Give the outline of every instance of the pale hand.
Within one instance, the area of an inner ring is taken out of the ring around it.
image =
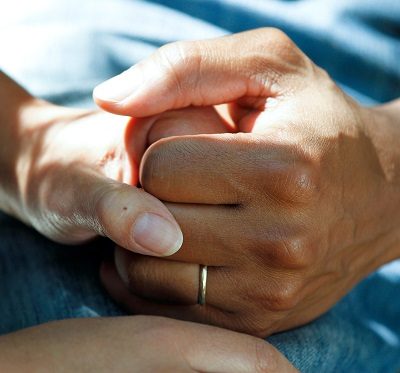
[[[134,316],[134,317],[75,319],[54,322],[27,329],[0,337],[0,371],[5,372],[113,372],[117,373],[128,372],[214,372],[239,373],[252,372],[278,373],[298,371],[275,348],[263,340],[218,328],[157,317]]]
[[[127,249],[148,255],[163,256],[176,252],[182,244],[182,233],[174,218],[165,206],[153,196],[136,187],[138,179],[138,165],[149,141],[155,141],[161,133],[172,135],[225,132],[228,127],[213,108],[199,109],[185,109],[184,114],[174,113],[164,114],[146,121],[113,115],[97,111],[70,109],[53,105],[32,97],[10,79],[0,73],[0,98],[5,105],[0,115],[0,209],[20,219],[51,239],[61,243],[74,244],[81,243],[100,235],[105,236]],[[170,126],[171,118],[179,114],[182,119]]]

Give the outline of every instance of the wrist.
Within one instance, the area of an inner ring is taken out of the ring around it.
[[[3,108],[0,112],[0,209],[9,214],[29,224],[29,222],[24,205],[24,190],[28,181],[28,177],[33,164],[32,145],[38,135],[37,129],[45,123],[49,123],[56,107],[48,103],[34,97],[5,75],[0,73],[0,99],[3,104]]]
[[[24,99],[14,103],[12,110],[2,111],[0,115],[0,209],[7,213],[24,221],[27,222],[23,212],[21,193],[22,180],[24,177],[26,166],[23,161],[26,150],[23,139],[27,131],[25,128],[28,123],[28,117],[34,118],[35,114],[33,109],[39,105],[38,101],[32,97],[24,97]]]
[[[396,193],[400,191],[400,148],[399,144],[400,134],[400,100],[396,100],[385,104],[366,109],[366,114],[364,117],[365,129],[365,133],[374,146],[377,158],[381,168],[384,179],[387,185],[395,189]]]
[[[382,175],[381,180],[381,186],[377,200],[377,206],[376,214],[381,217],[382,221],[386,221],[387,233],[382,236],[382,240],[378,244],[384,249],[380,256],[380,265],[400,257],[400,148],[399,144],[400,136],[400,99],[388,103],[366,109],[366,116],[364,121],[366,135],[373,144],[374,148],[376,154],[372,155],[378,164]]]
[[[56,124],[63,122],[67,123],[73,119],[82,115],[87,111],[60,107],[33,97],[31,97],[18,104],[18,113],[13,118],[4,121],[0,117],[0,123],[5,123],[3,130],[5,146],[5,152],[0,161],[4,166],[1,178],[0,209],[30,225],[31,221],[32,211],[37,212],[37,197],[32,195],[32,191],[36,191],[42,177],[42,172],[46,169],[45,164],[49,164],[48,151],[52,136],[60,128]]]

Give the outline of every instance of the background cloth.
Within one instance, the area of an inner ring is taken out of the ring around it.
[[[2,3],[0,15],[0,68],[36,95],[58,104],[83,107],[92,107],[91,92],[96,84],[124,70],[162,45],[175,40],[208,38],[253,28],[268,26],[281,28],[319,65],[325,68],[341,87],[361,103],[370,104],[387,101],[400,96],[400,1],[396,0],[299,0],[295,1],[259,0],[180,0],[146,1],[124,0],[35,0],[16,0]],[[106,242],[100,239],[86,246],[67,247],[53,243],[8,216],[0,214],[0,334],[51,320],[73,317],[112,316],[124,314],[109,298],[102,289],[98,277],[98,267]],[[400,261],[395,261],[385,266],[362,282],[329,312],[309,325],[270,337],[269,341],[279,348],[303,372],[397,372],[400,368]]]

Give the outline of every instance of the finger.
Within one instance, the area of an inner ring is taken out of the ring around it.
[[[244,150],[235,145],[235,139],[233,134],[222,134],[220,135],[210,135],[186,136],[161,140],[151,146],[144,155],[140,170],[140,181],[145,190],[163,200],[173,202],[216,204],[238,204],[242,202],[242,190],[243,186],[240,182],[241,175],[239,169],[246,173],[246,160],[237,156],[238,154],[242,155]]]
[[[125,285],[136,295],[145,299],[162,303],[188,305],[193,305],[197,304],[197,299],[199,283],[199,264],[187,263],[172,261],[167,261],[160,259],[152,261],[152,257],[135,254],[117,246],[115,252],[115,266]]]
[[[290,373],[298,372],[296,368],[276,349],[273,346],[262,339],[252,337],[246,334],[236,333],[223,329],[216,330],[210,326],[200,326],[207,328],[202,335],[195,331],[196,339],[196,344],[190,344],[189,351],[195,355],[192,360],[192,364],[198,372],[226,372],[232,373],[239,372]],[[188,329],[188,333],[193,333],[194,331]],[[227,341],[229,341],[229,347],[227,350]],[[194,355],[189,354],[189,359]]]
[[[190,107],[182,110],[169,111],[165,113],[147,118],[133,118],[127,129],[125,137],[125,142],[127,145],[127,149],[130,149],[131,161],[137,168],[146,149],[150,145],[163,138],[175,136],[203,134],[210,134],[230,132],[235,130],[233,126],[223,119],[223,118],[213,107],[201,108]]]
[[[130,291],[120,277],[113,263],[107,262],[102,265],[100,273],[102,282],[108,292],[116,302],[133,314],[144,314],[164,316],[187,321],[192,321],[221,326],[231,329],[240,330],[240,321],[235,328],[235,318],[233,314],[208,304],[202,306],[197,304],[191,305],[172,305],[154,302],[143,298]]]
[[[288,167],[294,167],[295,151],[287,152],[287,147],[283,146],[271,139],[254,134],[239,134],[226,134],[187,136],[164,139],[152,145],[146,152],[142,160],[140,172],[140,181],[145,190],[163,201],[191,203],[216,204],[239,204],[250,201],[254,203],[254,194],[258,190],[262,196],[267,194],[263,189],[268,183],[270,189],[277,185],[277,174],[282,179]]]
[[[252,337],[246,334],[236,333],[223,329],[217,329],[209,326],[201,325],[200,328],[205,328],[203,333],[188,327],[187,333],[191,335],[195,334],[197,341],[193,344],[188,342],[188,358],[196,371],[201,372],[210,372],[243,373],[250,372],[279,373],[291,373],[298,372],[296,368],[276,349],[273,346],[262,339]],[[227,349],[227,340],[229,345]]]
[[[177,319],[214,325],[263,337],[270,334],[277,321],[282,318],[281,314],[270,314],[269,325],[264,327],[260,324],[256,314],[251,312],[243,312],[243,308],[247,308],[245,302],[252,301],[251,297],[245,296],[252,290],[248,288],[245,293],[239,288],[242,283],[237,281],[228,285],[235,291],[227,294],[224,298],[224,292],[216,292],[211,297],[212,301],[208,302],[209,297],[208,293],[216,283],[215,281],[209,283],[207,278],[206,305],[185,305],[167,304],[143,298],[129,290],[119,275],[113,263],[104,263],[101,269],[101,278],[104,286],[114,300],[129,312],[135,314],[141,314],[165,316]],[[217,300],[222,297],[227,301],[222,303],[222,307],[216,306],[209,302]],[[234,303],[236,309],[232,311],[227,310],[230,302]],[[236,294],[241,294],[241,298],[237,297],[230,301],[229,297]],[[211,274],[215,274],[215,269]],[[254,304],[253,307],[258,308]]]
[[[288,274],[281,270],[268,269],[255,273],[256,265],[251,266],[244,264],[242,268],[234,267],[221,267],[207,266],[206,289],[206,304],[231,315],[232,319],[238,315],[249,316],[264,313],[264,318],[268,312],[272,313],[267,319],[268,325],[259,324],[257,328],[273,328],[276,321],[287,315],[288,306],[284,298],[289,292],[293,292],[293,298],[300,299],[303,286],[297,280],[299,275],[292,272]],[[130,291],[141,298],[159,304],[194,305],[198,303],[200,292],[200,264],[180,262],[135,254],[118,247],[115,252],[115,263],[117,271]],[[284,285],[289,279],[293,281],[291,286]],[[252,325],[249,321],[248,329]]]
[[[258,97],[278,97],[287,93],[286,80],[290,81],[291,90],[296,86],[292,77],[310,66],[308,60],[286,35],[276,29],[259,29],[211,40],[192,42],[179,42],[164,46],[147,59],[121,74],[99,85],[94,91],[94,98],[97,104],[106,110],[118,114],[133,116],[149,116],[169,110],[191,106],[207,106],[230,102],[245,96]]]
[[[187,263],[150,257],[141,255],[134,254],[122,248],[116,248],[115,255],[115,263],[117,270],[127,287],[136,295],[144,299],[159,303],[185,305],[195,305],[198,303],[200,279],[200,265],[195,263]],[[206,299],[207,304],[227,312],[232,312],[235,310],[230,307],[231,302],[236,305],[238,302],[237,295],[239,287],[232,283],[231,268],[207,266]]]
[[[181,351],[194,370],[204,372],[253,372],[257,371],[264,372],[296,372],[295,368],[272,346],[261,339],[247,335],[209,326],[184,322],[171,321],[171,329],[170,333],[174,334],[175,340],[186,340],[190,335],[190,342],[182,344]],[[144,303],[144,301],[130,293],[121,280],[111,263],[103,263],[101,270],[101,278],[106,288],[115,300],[126,307],[138,303]],[[229,348],[226,347],[229,342]],[[157,322],[156,318],[153,322]]]
[[[173,215],[181,228],[185,238],[180,250],[174,254],[165,258],[167,260],[178,261],[218,267],[237,267],[244,268],[247,263],[253,266],[262,264],[272,268],[302,269],[309,263],[311,251],[309,248],[315,246],[313,242],[303,238],[301,227],[290,222],[279,207],[268,206],[257,212],[250,206],[243,206],[235,207],[223,205],[207,205],[180,203],[166,203],[167,208]],[[297,214],[293,211],[293,218],[298,219]]]
[[[135,252],[158,256],[169,255],[175,252],[180,248],[183,238],[181,230],[170,212],[159,200],[138,188],[117,182],[98,174],[91,170],[77,168],[67,174],[63,174],[59,172],[51,173],[56,180],[48,185],[55,189],[46,191],[46,183],[42,183],[42,193],[47,193],[49,198],[42,198],[48,204],[44,211],[57,211],[57,216],[51,217],[55,225],[66,226],[73,232],[76,242],[89,237],[87,232],[93,232],[108,237],[121,246]]]
[[[166,205],[175,218],[182,230],[185,239],[180,250],[167,259],[197,264],[199,263],[211,266],[228,266],[237,264],[238,259],[242,262],[246,259],[241,254],[243,250],[250,249],[254,242],[253,237],[244,228],[243,220],[246,220],[249,225],[253,224],[252,218],[244,216],[242,209],[223,205],[211,205],[166,203]]]
[[[185,109],[169,111],[160,115],[150,130],[148,137],[148,146],[163,138],[175,136],[206,134],[214,134],[221,133],[232,132],[236,129],[232,125],[225,121],[222,116],[218,113],[214,107],[205,107],[203,108],[189,107]]]

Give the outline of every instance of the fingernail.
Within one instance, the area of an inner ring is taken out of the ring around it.
[[[93,94],[95,97],[103,101],[114,102],[118,102],[122,101],[128,97],[139,87],[141,83],[140,79],[137,74],[134,73],[133,69],[130,69],[104,82],[99,85],[94,89]]]
[[[167,220],[158,215],[150,213],[141,213],[135,223],[133,229],[133,237],[134,241],[152,254],[164,256],[172,254],[179,250],[183,242],[183,234],[179,228]]]

